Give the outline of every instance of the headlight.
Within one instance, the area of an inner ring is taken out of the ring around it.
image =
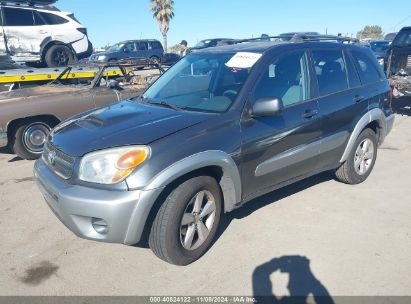
[[[150,148],[145,146],[134,146],[130,147],[126,147],[109,149],[90,153],[85,155],[82,159],[80,164],[79,177],[80,180],[93,183],[104,184],[113,184],[121,182],[125,179],[141,164],[150,157]]]
[[[378,63],[382,66],[384,66],[384,58],[378,58]]]
[[[102,61],[106,59],[106,56],[104,55],[100,56],[98,56],[97,59],[97,61]]]

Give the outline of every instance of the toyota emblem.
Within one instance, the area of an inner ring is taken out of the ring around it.
[[[55,151],[51,151],[48,155],[48,159],[49,163],[53,166],[55,165],[56,152]]]

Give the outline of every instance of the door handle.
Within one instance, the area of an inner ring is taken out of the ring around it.
[[[353,99],[354,102],[357,103],[362,102],[365,98],[364,96],[356,95]]]
[[[313,117],[318,115],[319,113],[319,111],[315,109],[307,109],[306,111],[305,109],[304,116],[303,114],[304,118],[305,118],[309,119]]]

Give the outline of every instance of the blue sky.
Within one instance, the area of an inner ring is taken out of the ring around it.
[[[381,25],[385,33],[399,30],[402,26],[411,25],[411,0],[398,0],[392,3],[367,0],[347,0],[343,1],[321,0],[308,1],[304,0],[283,1],[269,0],[175,0],[175,17],[172,21],[169,33],[169,47],[185,39],[192,45],[202,39],[215,37],[232,38],[244,38],[260,36],[263,32],[272,35],[290,31],[317,31],[324,34],[327,28],[329,34],[355,34],[366,25]],[[157,24],[149,11],[149,0],[59,0],[56,5],[62,10],[73,12],[78,19],[88,28],[90,39],[96,48],[126,39],[151,38],[162,39]]]

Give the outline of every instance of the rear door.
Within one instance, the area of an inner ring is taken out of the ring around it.
[[[37,12],[31,9],[10,7],[3,7],[3,24],[4,34],[8,48],[12,56],[22,57],[39,56],[42,42],[44,39],[50,36],[50,28],[40,16]]]
[[[275,56],[267,64],[252,94],[250,106],[257,100],[263,98],[281,98],[285,107],[281,114],[269,117],[251,117],[246,109],[241,122],[242,134],[242,162],[241,171],[243,183],[243,198],[266,191],[276,185],[296,177],[304,175],[317,169],[320,144],[320,119],[317,101],[312,99],[308,66],[307,50],[285,52]]]
[[[342,48],[316,48],[311,51],[312,57],[313,69],[317,87],[316,91],[321,115],[321,133],[322,139],[320,165],[321,167],[336,166],[339,162],[349,139],[351,133],[359,119],[368,111],[368,94],[361,86],[361,82],[348,53],[344,53]]]
[[[384,109],[388,106],[390,108],[389,104],[391,99],[390,94],[389,84],[381,68],[376,60],[373,56],[372,53],[367,50],[351,50],[350,52],[353,60],[356,67],[362,83],[362,96],[366,97],[368,101],[369,110],[376,108]]]
[[[136,52],[135,57],[140,58],[149,58],[150,56],[148,49],[148,42],[146,41],[137,41],[136,44]]]

